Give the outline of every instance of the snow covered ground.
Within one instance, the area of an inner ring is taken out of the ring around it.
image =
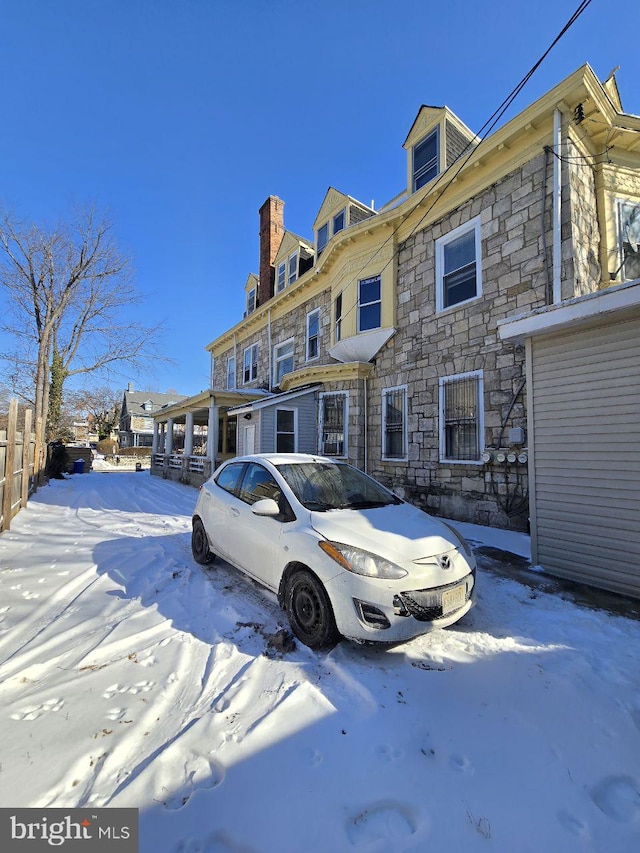
[[[433,850],[556,853],[595,851],[628,853],[640,849],[640,622],[583,607],[481,569],[478,606],[460,624],[390,649],[342,645],[322,655],[301,647],[284,655],[269,648],[268,640],[286,621],[274,599],[222,562],[203,570],[190,555],[190,516],[196,497],[194,489],[139,473],[93,473],[53,482],[40,490],[0,540],[0,806],[134,806],[140,808],[141,850],[147,853],[258,853]],[[474,541],[526,553],[528,537],[464,525],[463,532]]]

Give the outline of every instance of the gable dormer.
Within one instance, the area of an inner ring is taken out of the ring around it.
[[[275,291],[276,295],[292,284],[305,272],[312,266],[314,253],[313,248],[310,243],[292,232],[285,231],[278,251],[274,260],[275,272]]]
[[[375,215],[375,211],[370,207],[345,194],[340,192],[331,186],[327,192],[313,225],[315,237],[316,258],[320,256],[333,236],[345,229]]]
[[[407,190],[409,194],[415,193],[456,161],[461,155],[477,145],[480,140],[462,121],[445,106],[437,107],[422,105],[403,145],[407,153]]]
[[[245,309],[244,316],[247,316],[252,313],[256,309],[258,302],[259,277],[254,273],[250,273],[245,284]]]

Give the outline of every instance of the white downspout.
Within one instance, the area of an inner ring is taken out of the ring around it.
[[[561,169],[562,164],[560,159],[562,152],[561,148],[562,142],[562,114],[558,108],[554,112],[553,141],[553,149],[555,154],[553,168],[553,292],[553,303],[557,304],[562,301],[561,284],[562,254],[561,227],[561,208],[562,204]]]
[[[367,378],[363,377],[363,392],[364,398],[363,402],[364,424],[363,434],[364,446],[364,455],[363,470],[365,474],[368,473],[368,396],[368,385]]]
[[[273,360],[272,355],[272,347],[271,324],[271,310],[269,307],[268,312],[268,359],[269,381],[269,389],[271,392],[273,385],[273,375],[272,364]]]

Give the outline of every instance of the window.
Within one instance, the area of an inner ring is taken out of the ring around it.
[[[245,463],[232,463],[224,467],[216,479],[216,482],[218,486],[228,492],[236,492],[240,478],[245,466]]]
[[[294,346],[294,341],[292,339],[281,344],[274,346],[273,357],[273,385],[278,386],[285,374],[291,372],[294,366],[293,356]]]
[[[626,281],[640,278],[640,204],[623,201],[618,201],[619,227],[619,241],[620,259],[622,263],[622,280]]]
[[[440,461],[467,462],[479,462],[483,443],[483,378],[482,371],[440,378]]]
[[[440,311],[481,295],[482,289],[480,260],[481,254],[480,221],[477,219],[463,225],[436,241],[436,310]]]
[[[278,265],[277,270],[277,292],[281,292],[285,288],[286,284],[286,264],[287,263],[283,262]]]
[[[365,331],[381,327],[381,280],[379,275],[359,281],[358,314],[358,331]]]
[[[297,252],[291,255],[288,260],[288,275],[287,284],[290,285],[295,282],[298,276],[298,263],[297,265],[298,256]]]
[[[227,361],[227,389],[235,389],[236,385],[235,366],[235,356],[230,356]]]
[[[382,459],[407,459],[407,390],[406,386],[384,390],[382,397],[382,434],[383,438]]]
[[[317,236],[317,256],[319,257],[322,252],[326,246],[328,241],[329,235],[329,225],[330,224],[326,223],[318,229]]]
[[[320,310],[317,309],[307,314],[306,323],[306,361],[317,359],[319,355],[319,328]]]
[[[322,455],[343,457],[347,455],[347,444],[346,425],[348,421],[348,400],[346,392],[320,394],[320,423],[319,450]]]
[[[244,350],[243,371],[243,383],[248,383],[256,380],[257,376],[258,360],[258,345],[257,343]]]
[[[345,228],[346,212],[344,208],[340,212],[333,217],[333,234],[336,234]]]
[[[251,462],[248,466],[239,491],[239,496],[241,500],[249,504],[253,504],[262,499],[269,498],[279,501],[281,494],[280,488],[271,475],[263,466]]]
[[[416,191],[427,183],[438,174],[438,159],[439,136],[437,127],[435,130],[413,148],[413,191]]]
[[[276,409],[276,452],[292,453],[296,451],[296,411],[293,409]]]
[[[247,296],[247,313],[251,313],[255,310],[256,304],[256,291],[254,287],[248,291]]]
[[[335,302],[335,313],[334,330],[335,342],[341,341],[341,333],[342,311],[342,293],[337,295]]]

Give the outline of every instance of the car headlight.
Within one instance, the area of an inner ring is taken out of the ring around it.
[[[345,569],[354,573],[365,576],[383,579],[399,579],[404,577],[409,573],[395,564],[377,555],[351,545],[323,540],[318,543],[321,549],[330,557]]]
[[[451,525],[445,522],[442,522],[449,530],[455,539],[460,545],[463,551],[467,557],[472,557],[473,553],[471,547],[462,535]]]

